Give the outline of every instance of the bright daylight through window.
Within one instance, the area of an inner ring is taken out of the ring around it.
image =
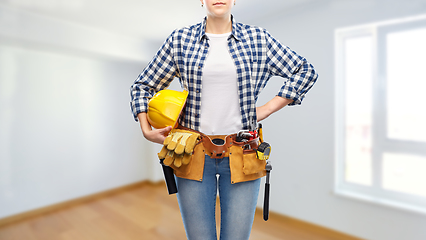
[[[426,16],[416,17],[335,30],[336,58],[336,181],[335,190],[337,194],[353,197],[397,207],[426,213],[426,73],[424,75],[426,50]]]

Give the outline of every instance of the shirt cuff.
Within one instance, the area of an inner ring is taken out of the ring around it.
[[[138,121],[137,115],[140,113],[149,111],[148,110],[148,100],[144,99],[135,99],[130,103],[132,111],[135,121]]]
[[[290,83],[285,83],[281,88],[277,95],[284,98],[293,100],[294,101],[287,105],[300,105],[303,99],[303,96],[300,96],[297,92],[296,88]]]

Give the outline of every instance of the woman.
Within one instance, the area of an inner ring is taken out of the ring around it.
[[[250,129],[252,120],[261,121],[287,105],[299,105],[306,93],[316,81],[317,75],[312,65],[287,47],[282,45],[265,30],[257,27],[237,23],[230,12],[236,0],[201,0],[201,6],[206,8],[208,14],[201,23],[175,30],[168,38],[149,64],[131,87],[132,109],[135,119],[139,121],[144,137],[150,141],[162,144],[172,127],[160,129],[152,129],[147,119],[147,102],[157,92],[168,87],[173,78],[178,77],[182,87],[189,92],[184,111],[179,122],[182,126],[207,135],[230,135],[242,130]],[[252,227],[261,178],[237,183],[231,182],[230,157],[215,158],[205,155],[202,181],[189,180],[183,177],[177,177],[178,192],[177,196],[186,232],[188,239],[216,239],[215,208],[217,188],[219,191],[221,214],[221,222],[220,239],[248,239]],[[257,97],[271,76],[280,76],[286,79],[278,94],[263,106],[255,108]]]

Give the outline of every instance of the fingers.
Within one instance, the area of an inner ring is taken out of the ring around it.
[[[171,128],[172,127],[165,127],[167,128],[159,129],[152,129],[144,131],[144,137],[148,140],[155,143],[163,144],[165,140],[168,133],[170,132]]]
[[[160,129],[158,129],[160,133],[162,133],[165,137],[172,129],[172,127],[171,126],[167,126],[167,127]]]

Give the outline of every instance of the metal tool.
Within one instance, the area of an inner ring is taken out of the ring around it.
[[[257,158],[260,160],[268,160],[271,152],[271,148],[270,144],[266,142],[262,142],[258,147],[256,151]]]
[[[267,221],[269,217],[269,203],[270,185],[269,181],[270,179],[270,171],[272,170],[272,166],[270,162],[271,161],[267,161],[266,168],[265,166],[266,172],[266,176],[265,189],[264,200],[263,211],[263,215],[264,221]]]

